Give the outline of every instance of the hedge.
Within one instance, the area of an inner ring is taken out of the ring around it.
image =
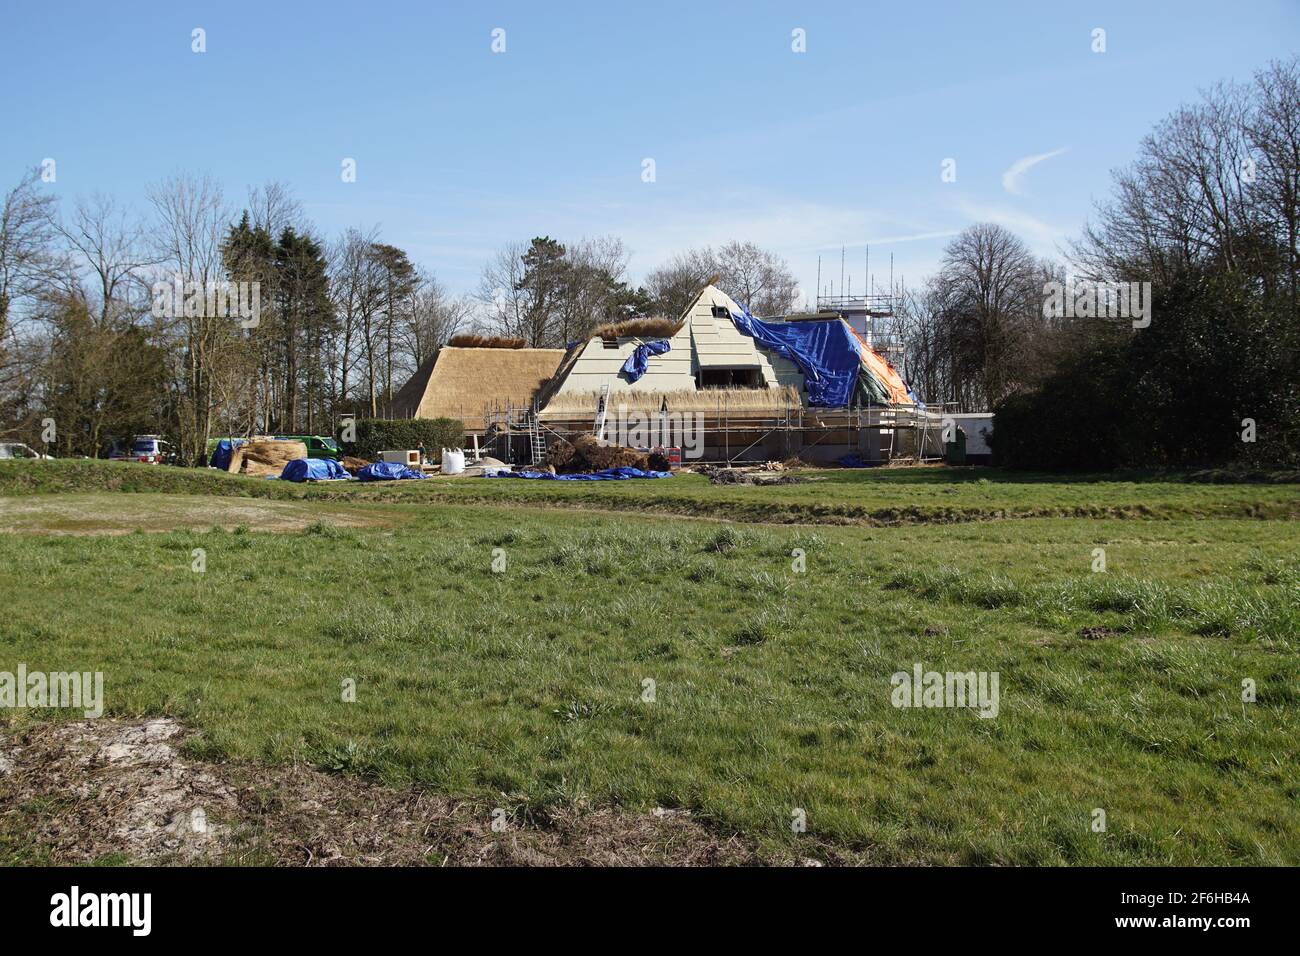
[[[441,448],[458,448],[464,445],[465,427],[461,420],[448,418],[430,419],[360,419],[356,421],[356,441],[342,444],[345,454],[373,460],[383,450],[418,449],[422,444],[428,454],[436,458]]]

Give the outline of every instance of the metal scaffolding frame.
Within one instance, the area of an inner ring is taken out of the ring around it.
[[[773,415],[754,414],[753,410],[733,409],[720,400],[713,409],[694,408],[679,413],[703,416],[701,447],[721,452],[698,460],[702,463],[739,463],[749,451],[779,435],[780,454],[788,458],[827,442],[833,435],[848,438],[831,444],[861,446],[864,432],[877,432],[882,465],[941,460],[944,451],[940,432],[945,417],[953,412],[946,406],[871,405],[837,409],[810,408],[787,400],[783,408]],[[593,434],[599,416],[594,408],[590,414],[543,421],[535,404],[518,406],[511,404],[494,407],[485,413],[485,451],[511,462],[535,463],[537,443],[545,444],[549,437],[568,440],[582,434]],[[910,442],[898,442],[899,435],[910,435]],[[643,413],[652,421],[654,413]]]

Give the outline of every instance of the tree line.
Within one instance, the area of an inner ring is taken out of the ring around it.
[[[407,377],[459,331],[521,338],[528,347],[557,348],[587,338],[597,326],[623,318],[679,315],[710,279],[760,317],[785,315],[796,307],[797,281],[781,256],[742,241],[678,252],[636,284],[628,278],[629,252],[613,235],[564,242],[548,235],[506,245],[485,265],[475,295],[453,298],[431,272],[373,230],[355,228],[324,238],[284,185],[255,187],[236,207],[209,178],[181,175],[153,185],[143,216],[100,194],[64,207],[34,169],[6,194],[0,214],[0,435],[36,444],[46,438],[57,455],[103,455],[108,439],[159,430],[174,438],[186,459],[197,460],[213,434],[333,432],[341,414],[380,418]],[[934,274],[912,287],[892,289],[896,310],[888,328],[901,344],[902,373],[923,401],[998,411],[997,452],[1007,463],[1049,468],[1208,464],[1239,460],[1294,464],[1300,444],[1296,289],[1300,183],[1300,69],[1295,59],[1262,69],[1248,84],[1221,84],[1165,120],[1141,143],[1136,162],[1114,174],[1114,191],[1059,260],[1034,256],[1020,238],[1001,226],[977,222],[949,243]],[[1096,306],[1051,313],[1046,289],[1075,282],[1116,289],[1149,283],[1150,322],[1139,323]],[[213,287],[229,282],[256,285],[256,319],[211,309]],[[173,277],[201,291],[159,307],[158,284]]]
[[[110,440],[159,431],[173,438],[186,461],[200,460],[212,435],[335,432],[340,416],[382,417],[405,380],[456,333],[472,331],[522,338],[529,347],[561,347],[613,319],[680,313],[711,276],[739,298],[779,314],[793,302],[795,281],[784,261],[745,242],[684,253],[634,287],[626,278],[628,254],[617,237],[600,237],[567,243],[546,236],[506,246],[485,266],[478,296],[452,297],[434,275],[374,231],[351,228],[331,240],[321,236],[285,185],[274,183],[252,189],[238,209],[227,203],[220,186],[207,177],[178,175],[151,186],[144,216],[101,194],[63,207],[35,168],[5,195],[0,217],[0,436],[48,446],[58,456],[103,456]],[[229,298],[257,311],[246,315],[218,305],[243,282],[249,295]]]
[[[1113,174],[1113,189],[1058,266],[1034,262],[1004,236],[1000,255],[978,236],[964,236],[951,247],[938,276],[923,291],[917,330],[973,343],[983,375],[951,375],[959,365],[941,348],[918,368],[957,399],[977,382],[996,413],[995,453],[1005,465],[1055,470],[1235,466],[1290,469],[1300,465],[1300,313],[1297,302],[1300,225],[1300,59],[1271,63],[1246,82],[1218,84],[1162,121],[1140,144],[1136,161]],[[1150,284],[1145,316],[1100,314],[1096,307],[1065,315],[1044,316],[1042,288],[1068,274],[1072,285],[1086,292]],[[1038,284],[1040,312],[1014,290]]]

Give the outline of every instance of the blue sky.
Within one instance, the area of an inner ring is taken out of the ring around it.
[[[349,226],[373,227],[429,268],[454,292],[472,291],[486,257],[506,242],[544,233],[563,239],[614,233],[628,244],[633,280],[679,249],[750,239],[785,256],[810,295],[821,254],[823,282],[839,279],[840,247],[848,245],[848,270],[861,290],[863,242],[871,242],[871,271],[884,284],[893,252],[896,274],[914,282],[933,269],[947,236],[978,220],[1000,221],[1045,255],[1073,236],[1153,123],[1218,79],[1245,79],[1268,60],[1300,50],[1300,1],[1095,2],[611,3],[264,3],[62,3],[10,5],[0,38],[4,99],[0,178],[6,187],[47,156],[58,160],[56,190],[65,199],[102,190],[142,208],[146,185],[178,171],[210,173],[238,204],[251,184],[283,180],[327,237]],[[194,27],[206,30],[207,53],[190,51]],[[357,182],[341,182],[343,158],[357,161]],[[506,52],[491,52],[492,29],[505,29]],[[1106,53],[1093,53],[1091,32],[1106,30]],[[956,182],[940,179],[945,158],[956,159]],[[806,31],[806,53],[790,49],[795,28]],[[1004,183],[1009,168],[1052,153]],[[642,182],[643,159],[655,160],[655,182]]]

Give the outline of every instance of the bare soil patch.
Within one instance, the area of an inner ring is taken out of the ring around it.
[[[302,765],[269,767],[191,760],[181,745],[193,733],[169,717],[139,722],[104,719],[39,725],[0,739],[0,827],[40,843],[56,863],[86,863],[122,854],[134,862],[305,865],[743,865],[765,863],[821,864],[809,856],[764,860],[750,843],[736,835],[718,835],[682,809],[639,813],[613,808],[573,808],[532,819],[497,811],[493,809],[413,789],[390,788],[366,780],[329,774]],[[823,857],[838,862],[830,848],[821,848]]]
[[[125,534],[135,531],[207,530],[218,526],[226,530],[244,527],[251,531],[295,532],[323,520],[338,526],[360,527],[385,523],[379,515],[337,507],[323,509],[314,502],[179,495],[138,495],[128,494],[0,497],[0,532],[69,535]]]

